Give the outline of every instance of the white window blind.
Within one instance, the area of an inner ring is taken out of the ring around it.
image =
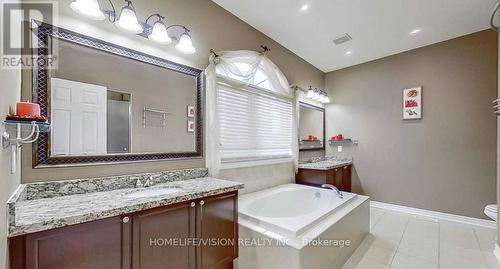
[[[217,89],[218,108],[220,129],[221,155],[222,162],[248,161],[290,157],[292,156],[292,119],[293,121],[292,102],[259,92],[249,87],[245,90],[232,88],[232,87],[219,82]]]

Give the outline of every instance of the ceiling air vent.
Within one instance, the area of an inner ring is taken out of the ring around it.
[[[335,45],[339,45],[349,41],[353,39],[352,38],[348,33],[345,33],[345,34],[341,36],[334,39],[333,41]]]

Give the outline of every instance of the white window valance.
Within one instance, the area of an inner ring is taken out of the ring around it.
[[[289,84],[287,79],[281,71],[265,54],[253,51],[240,50],[238,51],[230,51],[220,52],[217,57],[213,56],[212,55],[211,60],[215,65],[217,75],[237,81],[238,81],[245,85],[251,85],[259,87],[275,93],[293,98],[294,93]]]

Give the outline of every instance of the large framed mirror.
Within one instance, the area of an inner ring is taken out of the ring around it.
[[[185,158],[200,158],[203,154],[203,125],[202,120],[204,84],[204,78],[202,70],[179,64],[44,23],[37,22],[38,26],[33,30],[39,47],[34,52],[37,59],[33,74],[33,101],[40,104],[42,115],[47,117],[51,125],[51,133],[41,134],[33,150],[35,169],[47,166],[69,166],[124,162],[138,162]],[[48,68],[45,59],[46,55],[57,56],[56,68]]]
[[[325,113],[324,108],[315,106],[304,102],[299,102],[299,151],[314,150],[325,150]]]

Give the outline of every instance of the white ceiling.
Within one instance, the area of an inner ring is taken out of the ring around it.
[[[490,12],[496,0],[212,0],[216,3],[295,53],[318,68],[325,72],[336,70],[398,53],[489,28]],[[338,46],[334,45],[333,39],[348,32],[354,40]],[[419,33],[412,35],[408,34],[416,29],[421,29]],[[308,4],[307,10],[302,11],[301,6]],[[353,52],[349,56],[345,53],[349,51]]]

